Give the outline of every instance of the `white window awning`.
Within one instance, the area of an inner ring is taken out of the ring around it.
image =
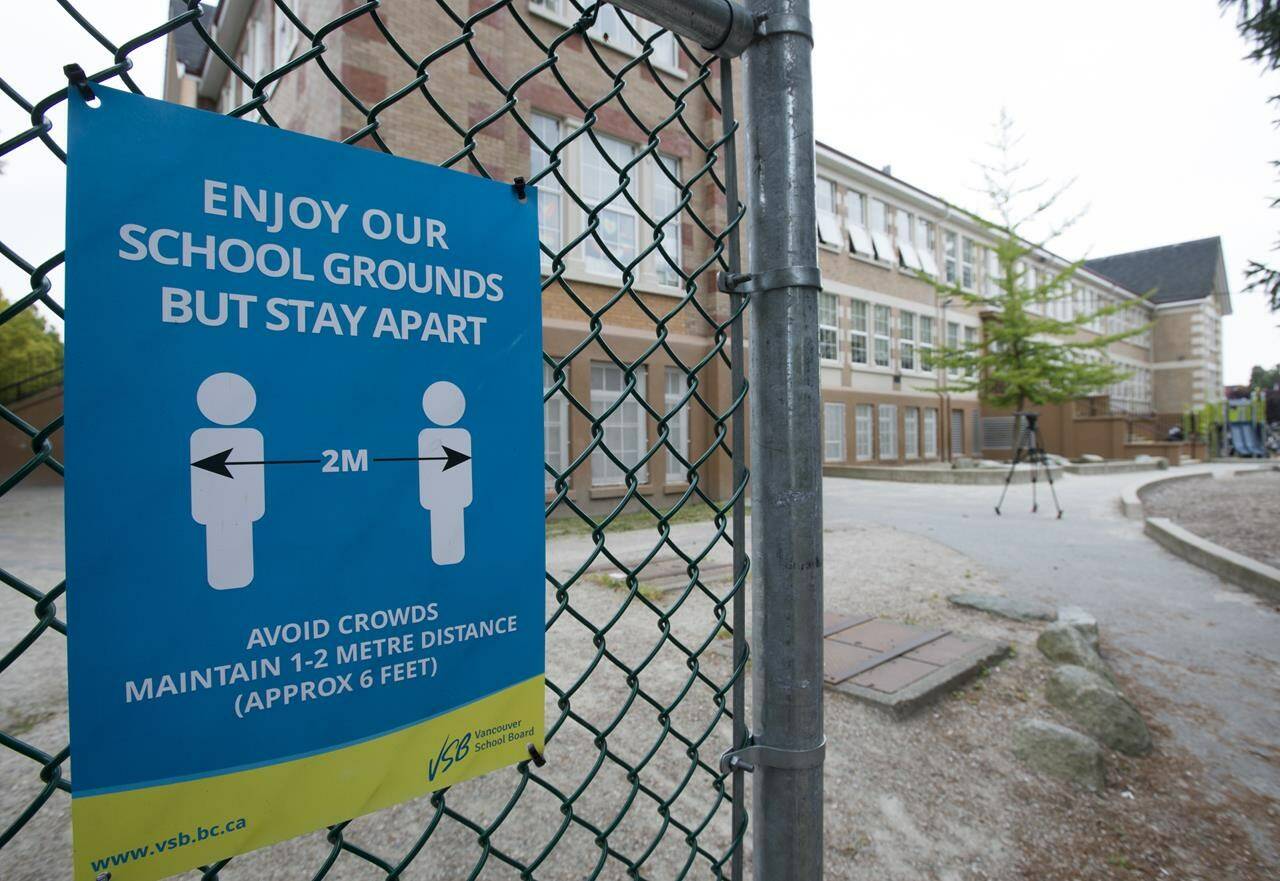
[[[885,231],[873,230],[871,234],[877,257],[881,260],[892,263],[896,262],[896,255],[889,236]]]
[[[835,214],[829,212],[819,211],[817,214],[819,239],[821,243],[839,247],[840,243],[839,223]]]
[[[846,230],[848,234],[851,248],[855,253],[874,258],[875,252],[869,231],[864,227],[846,223]]]
[[[919,254],[911,241],[899,240],[898,245],[899,251],[901,255],[902,263],[909,268],[919,270],[923,269]]]

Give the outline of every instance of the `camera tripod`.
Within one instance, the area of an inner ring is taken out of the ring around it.
[[[999,501],[995,507],[995,512],[999,517],[1010,484],[1020,462],[1025,461],[1031,465],[1032,513],[1038,512],[1037,485],[1040,469],[1043,468],[1057,513],[1057,518],[1061,519],[1064,513],[1057,499],[1051,468],[1041,442],[1038,426],[1038,413],[1014,412],[1016,440],[1013,459],[1006,477]],[[1025,419],[1026,424],[1025,431],[1020,431],[1021,419]]]

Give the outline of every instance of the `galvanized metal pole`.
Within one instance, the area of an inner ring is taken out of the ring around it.
[[[738,56],[753,41],[755,29],[754,18],[742,5],[732,0],[613,0],[614,5],[634,13],[682,36],[695,41],[721,57],[730,58]]]
[[[815,172],[811,60],[812,41],[808,0],[748,0],[746,7],[760,19],[760,36],[745,52],[745,154],[750,270],[757,290],[751,300],[750,402],[752,474],[753,670],[752,723],[755,742],[779,753],[757,765],[752,776],[753,865],[756,881],[817,881],[823,877],[823,820],[822,521]]]

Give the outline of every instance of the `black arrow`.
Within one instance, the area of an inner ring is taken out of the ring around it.
[[[423,461],[446,461],[442,471],[447,471],[471,459],[470,455],[455,450],[447,446],[441,446],[445,456],[411,457],[372,457],[371,461],[378,462]]]
[[[320,464],[324,459],[304,459],[228,461],[234,449],[230,448],[192,463],[191,467],[196,467],[231,479],[235,479],[228,466],[235,465],[269,465]],[[470,455],[462,453],[446,446],[442,446],[444,456],[412,457],[373,457],[371,461],[445,461],[442,471],[447,471],[471,459]]]
[[[192,467],[197,467],[215,474],[234,479],[234,475],[230,472],[228,465],[270,465],[293,464],[317,464],[323,462],[321,458],[311,459],[237,461],[227,461],[234,449],[228,449],[191,463]]]

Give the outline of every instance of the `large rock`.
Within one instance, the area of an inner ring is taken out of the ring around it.
[[[1105,787],[1104,754],[1097,742],[1085,735],[1055,723],[1039,719],[1025,719],[1016,724],[1013,734],[1013,753],[1023,762],[1037,771],[1067,780],[1089,790],[1097,791]]]
[[[1097,651],[1096,635],[1092,640],[1082,628],[1060,621],[1045,628],[1037,640],[1037,647],[1052,663],[1060,665],[1065,664],[1086,668],[1114,684],[1114,677],[1108,666]]]
[[[1144,755],[1152,748],[1150,733],[1144,721],[1134,706],[1107,680],[1082,667],[1067,665],[1055,668],[1049,679],[1046,689],[1046,696],[1050,703],[1062,710],[1080,727],[1107,746],[1129,755]]]
[[[992,595],[969,593],[948,596],[948,601],[955,605],[975,609],[1015,620],[1028,621],[1036,620],[1043,621],[1054,621],[1057,615],[1054,610],[1036,603],[1018,599]]]
[[[1099,651],[1099,631],[1096,617],[1079,607],[1070,606],[1068,607],[1060,607],[1057,612],[1057,622],[1074,628],[1088,641],[1095,652]]]

